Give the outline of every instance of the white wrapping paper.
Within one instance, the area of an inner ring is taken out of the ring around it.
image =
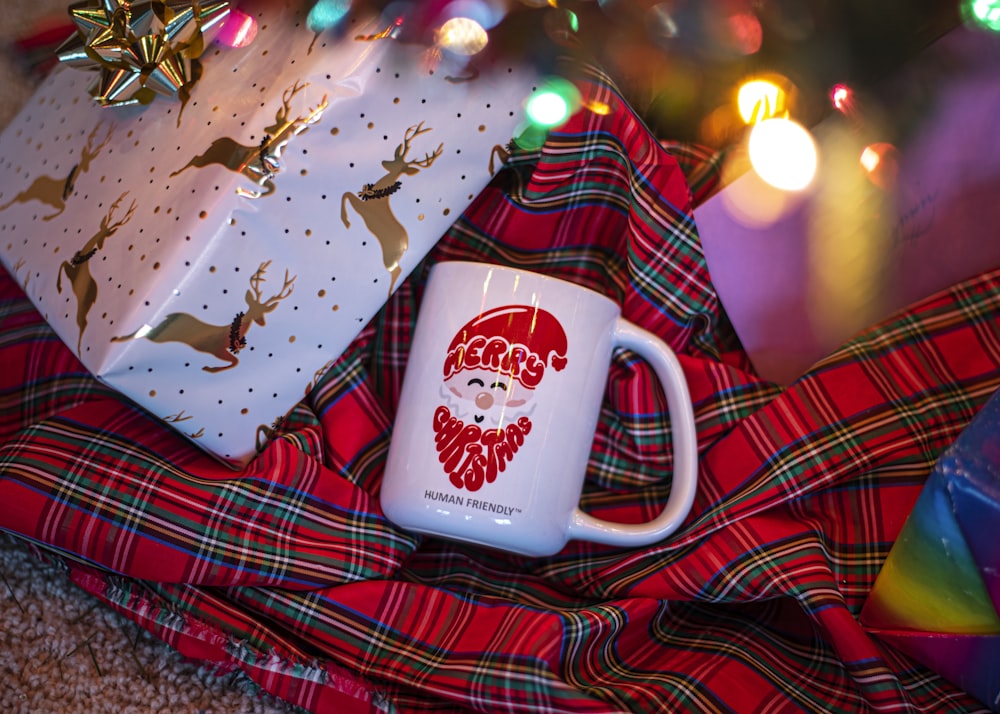
[[[266,2],[256,9],[243,4],[257,19],[261,32],[247,49],[211,48],[202,57],[206,69],[187,105],[161,98],[146,107],[98,108],[87,92],[89,77],[78,69],[58,68],[0,137],[4,169],[0,184],[0,257],[50,324],[92,373],[226,462],[238,467],[252,459],[273,424],[298,402],[319,373],[340,354],[489,179],[493,149],[506,144],[523,116],[523,104],[536,79],[528,67],[503,63],[482,64],[456,81],[445,64],[429,69],[421,47],[359,37],[381,32],[379,19],[352,20],[342,33],[313,34],[297,11]]]

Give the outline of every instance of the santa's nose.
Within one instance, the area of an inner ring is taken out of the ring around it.
[[[475,396],[474,401],[477,407],[484,410],[490,409],[495,401],[491,392],[481,392]]]

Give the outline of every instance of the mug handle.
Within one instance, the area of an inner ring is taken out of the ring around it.
[[[663,511],[653,520],[639,524],[617,523],[596,518],[585,513],[578,507],[573,511],[568,530],[569,538],[619,546],[643,546],[659,541],[671,534],[680,526],[692,507],[697,485],[697,442],[692,403],[684,374],[674,353],[660,338],[619,316],[615,327],[614,344],[631,350],[648,362],[653,369],[667,397],[674,460],[671,492]]]

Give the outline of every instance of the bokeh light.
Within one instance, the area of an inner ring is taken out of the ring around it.
[[[880,154],[870,146],[868,146],[863,150],[860,158],[860,162],[864,169],[869,172],[876,170],[880,162]]]
[[[349,12],[351,8],[351,0],[318,0],[307,16],[307,26],[313,33],[319,33],[336,26]]]
[[[448,20],[439,28],[436,34],[436,42],[442,48],[455,54],[467,56],[475,55],[486,47],[489,38],[485,29],[475,20],[465,17],[457,17]]]
[[[611,113],[611,107],[606,103],[598,101],[594,101],[590,102],[585,102],[582,106],[597,115],[605,116]]]
[[[495,27],[505,16],[507,12],[506,3],[499,0],[453,0],[444,8],[441,20],[447,20],[461,18],[471,19],[487,31]]]
[[[565,46],[576,42],[579,29],[579,18],[575,13],[569,10],[560,8],[551,8],[544,13],[542,23],[544,29],[549,38],[559,45]]]
[[[651,7],[647,15],[649,21],[648,25],[651,33],[666,39],[673,39],[678,37],[680,33],[680,28],[673,14],[672,7],[667,3],[659,3]]]
[[[698,126],[698,133],[699,141],[707,146],[716,147],[729,146],[738,140],[745,132],[745,123],[738,114],[737,109],[728,102],[717,107],[703,117]]]
[[[895,184],[899,169],[898,151],[891,143],[879,142],[868,145],[862,150],[859,160],[869,179],[874,185],[887,190],[892,188]]]
[[[825,127],[823,135],[823,170],[809,191],[809,210],[802,230],[807,242],[809,261],[806,306],[814,333],[824,339],[852,333],[858,324],[873,324],[884,312],[884,301],[893,284],[886,278],[886,269],[894,254],[893,226],[897,215],[893,193],[873,186],[872,175],[859,165],[859,156],[865,153],[857,132],[852,124],[839,122]],[[888,154],[882,152],[884,145],[872,144],[866,160],[876,173],[886,166]]]
[[[966,4],[967,9],[965,14],[982,27],[991,31],[1000,31],[1000,0],[968,0]]]
[[[525,109],[528,120],[533,124],[548,128],[559,126],[580,108],[582,100],[579,91],[573,83],[565,79],[552,77],[547,79],[527,101]]]
[[[739,12],[728,16],[726,21],[729,33],[729,42],[738,53],[745,55],[751,55],[757,53],[761,48],[763,40],[763,29],[757,16],[751,12]]]
[[[739,113],[746,124],[755,124],[767,119],[775,117],[785,112],[786,106],[786,99],[784,90],[776,83],[769,79],[754,79],[741,84],[737,94],[737,104]]]
[[[853,94],[850,88],[842,84],[837,84],[832,88],[830,96],[834,108],[842,112],[848,111],[853,99]]]
[[[745,152],[738,149],[728,154],[722,168],[722,177],[726,190],[721,192],[720,197],[729,215],[737,222],[747,227],[758,229],[773,225],[795,210],[804,199],[806,193],[783,191],[767,183],[750,167]]]
[[[751,166],[764,181],[777,188],[788,191],[798,191],[807,187],[815,176],[818,160],[816,145],[810,133],[798,123],[786,118],[771,118],[755,125],[750,133],[748,151]]]
[[[521,150],[531,152],[540,150],[543,146],[547,137],[548,129],[537,125],[526,119],[515,128],[512,137],[513,144]]]
[[[569,115],[569,107],[563,97],[553,92],[544,92],[531,98],[528,103],[526,109],[528,116],[533,123],[543,126],[555,126],[565,121]]]
[[[242,48],[250,45],[257,36],[258,26],[255,18],[236,8],[231,8],[229,15],[215,38],[216,42],[234,48]]]

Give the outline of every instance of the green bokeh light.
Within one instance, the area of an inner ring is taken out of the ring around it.
[[[575,33],[579,32],[579,19],[577,15],[572,11],[567,9],[566,11],[569,24],[571,31]]]
[[[541,85],[536,93],[532,95],[526,104],[525,109],[528,120],[535,125],[543,127],[553,127],[561,125],[574,113],[581,107],[581,97],[579,91],[572,82],[559,78],[550,78]]]
[[[967,15],[974,21],[986,29],[993,31],[1000,31],[1000,0],[966,0]]]

